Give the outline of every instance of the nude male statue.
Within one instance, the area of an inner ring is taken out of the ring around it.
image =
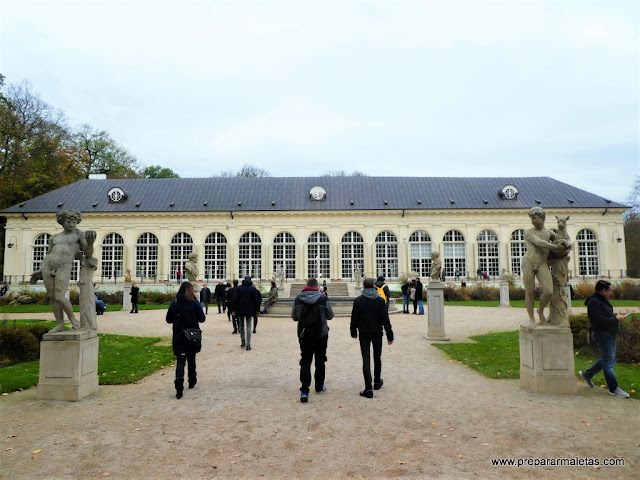
[[[72,305],[65,295],[69,285],[74,259],[80,260],[82,256],[89,257],[93,256],[93,247],[96,237],[96,231],[83,231],[75,228],[82,218],[80,211],[64,210],[56,213],[56,220],[63,226],[64,231],[50,237],[49,242],[48,252],[43,261],[42,269],[32,275],[30,282],[35,284],[39,278],[43,280],[50,299],[52,309],[58,325],[48,333],[64,332],[64,314],[66,314],[72,325],[72,329],[80,329],[81,325],[74,316]]]
[[[553,243],[556,239],[556,234],[544,228],[546,215],[543,209],[539,207],[532,207],[529,212],[533,227],[525,231],[525,239],[527,250],[521,261],[521,268],[525,293],[525,303],[531,327],[535,326],[534,310],[535,298],[535,278],[537,277],[543,291],[540,297],[538,312],[540,325],[545,325],[547,321],[544,315],[544,309],[547,305],[553,293],[553,282],[547,261],[550,251],[561,255],[569,249],[570,243],[560,239],[558,244]]]

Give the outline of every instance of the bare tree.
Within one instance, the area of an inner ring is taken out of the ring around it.
[[[223,171],[213,175],[213,177],[226,178],[242,177],[249,178],[269,177],[272,175],[267,171],[252,165],[246,164],[241,167],[240,171],[235,172],[231,171]]]

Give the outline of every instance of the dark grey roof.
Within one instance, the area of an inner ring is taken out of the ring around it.
[[[526,209],[535,206],[558,209],[589,208],[628,208],[620,204],[548,177],[461,178],[457,177],[267,177],[263,178],[189,178],[167,179],[92,179],[82,180],[6,209],[2,213],[56,212],[63,209],[72,209],[84,212],[143,212],[292,211],[382,210]],[[107,194],[112,187],[120,187],[128,196],[124,202],[110,203]],[[315,185],[322,185],[327,192],[326,200],[316,201],[310,198],[309,191]],[[515,200],[505,199],[499,194],[508,183],[516,186],[519,192]]]

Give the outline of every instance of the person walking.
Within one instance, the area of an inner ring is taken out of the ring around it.
[[[216,301],[218,310],[218,314],[225,312],[226,308],[225,301],[224,303],[224,298],[225,286],[222,281],[219,281],[214,290],[214,300]]]
[[[414,287],[415,289],[413,303],[413,314],[424,315],[424,307],[422,297],[423,299],[423,285],[418,277],[416,277]]]
[[[208,287],[207,284],[204,284],[202,289],[200,292],[200,302],[204,308],[205,312],[205,315],[208,314],[208,306],[211,300],[211,291]]]
[[[385,276],[379,276],[373,286],[377,289],[379,296],[381,296],[385,302],[387,310],[388,312],[390,301],[390,292],[389,288],[385,283]]]
[[[619,327],[619,323],[625,319],[625,315],[615,315],[609,299],[613,292],[610,281],[600,280],[595,284],[595,292],[585,302],[590,323],[590,334],[597,346],[601,357],[588,369],[584,371],[579,371],[579,375],[591,388],[595,387],[591,377],[602,370],[608,387],[610,395],[622,398],[629,398],[630,395],[619,387],[614,371],[616,351],[616,337]]]
[[[238,286],[238,280],[234,278],[232,285],[228,284],[227,288],[225,290],[225,303],[228,321],[232,321],[233,329],[232,334],[238,334],[238,318],[236,314],[232,314],[231,305],[233,297],[235,290]]]
[[[131,300],[131,305],[132,305],[130,313],[134,313],[137,314],[138,312],[138,306],[139,288],[136,283],[135,280],[132,284],[130,292]]]
[[[261,302],[261,296],[259,291],[252,283],[251,276],[246,276],[243,280],[241,285],[235,289],[231,305],[232,315],[237,315],[241,340],[241,347],[246,348],[247,351],[251,350],[252,321],[254,316],[257,316],[260,310]],[[246,332],[246,341],[245,338],[245,330]]]
[[[363,372],[365,387],[359,394],[367,398],[373,398],[373,389],[378,390],[382,387],[383,381],[381,374],[382,367],[381,362],[383,328],[384,328],[389,346],[394,342],[394,337],[386,305],[384,301],[378,294],[372,278],[365,278],[361,295],[354,300],[351,316],[350,329],[351,337],[355,339],[359,338],[363,362]],[[374,366],[373,386],[371,376],[370,361],[371,346],[373,346]]]
[[[166,322],[173,325],[173,335],[172,344],[174,354],[177,358],[176,371],[174,383],[176,390],[176,398],[182,398],[184,387],[184,376],[185,362],[188,366],[188,385],[191,390],[197,383],[196,360],[196,354],[201,351],[201,339],[192,340],[187,339],[184,330],[189,329],[199,328],[199,323],[204,322],[206,318],[201,306],[196,297],[193,286],[190,282],[183,282],[180,287],[175,299],[170,305],[166,315]]]
[[[326,371],[325,364],[327,360],[326,353],[328,342],[329,327],[327,321],[334,317],[334,313],[328,297],[320,293],[317,279],[309,278],[306,286],[299,295],[295,298],[292,310],[291,317],[297,324],[297,334],[301,353],[300,366],[300,402],[307,403],[311,382],[311,364],[315,356],[315,371],[314,376],[316,393],[322,393],[326,391],[325,380]]]

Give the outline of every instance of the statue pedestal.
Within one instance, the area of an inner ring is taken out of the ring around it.
[[[500,307],[510,307],[509,292],[509,284],[507,283],[500,283]]]
[[[131,311],[132,304],[131,301],[131,288],[132,284],[130,283],[125,282],[123,288],[123,306],[122,310],[125,311]]]
[[[69,331],[52,334],[45,334],[40,345],[40,361],[39,382],[37,388],[37,399],[42,400],[53,400],[76,401],[97,392],[99,383],[98,372],[98,338],[96,331]]]
[[[573,337],[570,328],[563,327],[545,326],[533,328],[527,325],[521,325],[519,337],[520,359],[520,386],[536,393],[561,394],[577,394],[577,382],[574,369]]]
[[[445,335],[444,320],[444,293],[445,285],[438,281],[433,280],[426,286],[427,294],[428,331],[425,339],[433,341],[448,341],[451,339]]]

